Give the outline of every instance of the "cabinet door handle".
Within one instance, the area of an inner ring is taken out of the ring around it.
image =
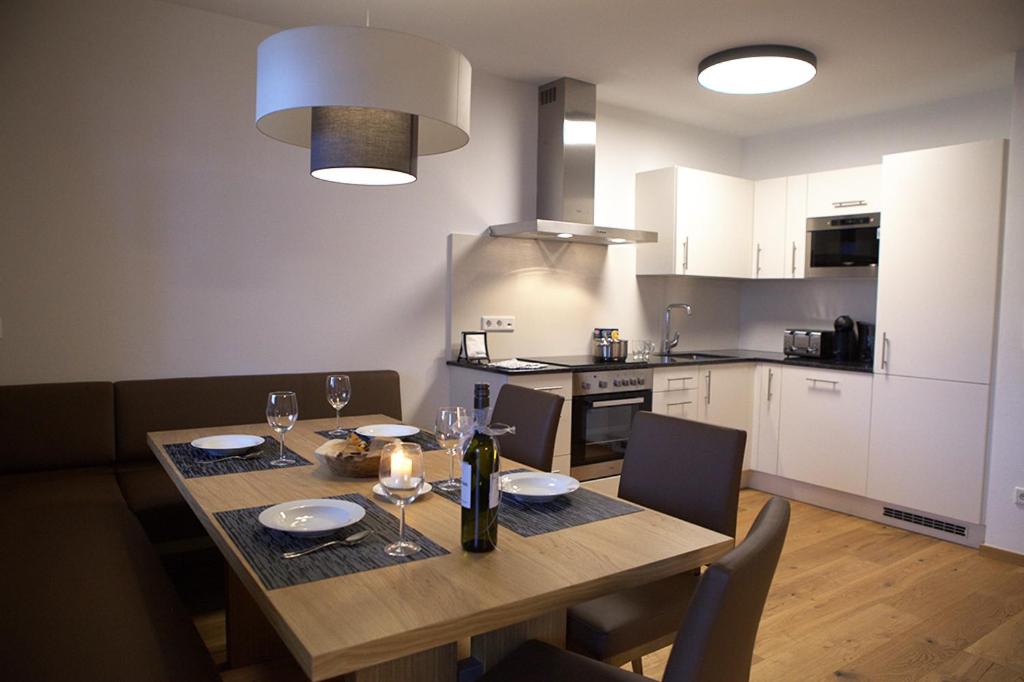
[[[889,342],[887,338],[887,334],[883,331],[881,364],[881,369],[888,371],[888,352]]]
[[[689,240],[688,235],[684,240],[683,248],[684,248],[682,267],[685,275],[685,271],[688,267],[688,244]]]
[[[862,206],[866,206],[868,201],[862,200],[850,200],[848,201],[843,201],[833,202],[832,204],[834,208],[844,208]]]
[[[666,403],[666,407],[680,406],[692,404],[692,401],[682,401],[684,402]]]
[[[756,248],[756,263],[755,274],[759,274],[761,270],[760,262],[760,258],[762,249],[759,243],[757,243]]]
[[[534,390],[547,392],[563,390],[565,388],[562,386],[544,386],[542,387],[536,387]]]
[[[767,396],[767,401],[771,402],[772,398],[772,390],[773,370],[769,368],[768,373]]]
[[[806,381],[812,384],[812,388],[816,386],[817,383],[824,383],[831,384],[834,389],[838,388],[840,382],[833,380],[826,380],[815,378],[807,377]]]
[[[797,253],[797,245],[796,241],[792,241],[792,255],[791,273],[794,277],[795,275],[797,265],[796,261]]]
[[[705,401],[706,405],[710,405],[711,401],[711,372],[709,369],[706,374],[706,388]]]

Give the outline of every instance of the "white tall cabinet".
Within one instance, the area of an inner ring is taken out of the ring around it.
[[[878,290],[875,367],[868,487],[868,497],[974,523],[980,523],[985,459],[1004,186],[1005,140],[993,140],[884,156],[883,163],[883,215]]]

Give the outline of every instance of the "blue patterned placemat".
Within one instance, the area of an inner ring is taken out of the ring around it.
[[[270,461],[278,456],[279,442],[273,438],[267,437],[258,449],[261,456],[252,460],[228,459],[215,457],[187,443],[167,444],[163,447],[184,478],[190,478],[250,472],[296,466],[310,465],[311,463],[290,449],[286,447],[285,454],[296,462],[280,467],[271,466]]]
[[[351,501],[367,509],[365,517],[357,523],[346,527],[331,536],[315,538],[299,538],[263,527],[258,520],[258,514],[271,505],[219,512],[213,515],[238,547],[265,587],[269,590],[311,582],[409,562],[447,555],[448,551],[408,525],[405,529],[405,538],[418,544],[423,550],[409,557],[393,557],[386,554],[384,548],[398,539],[398,519],[382,509],[361,494],[352,493],[328,498]],[[282,552],[300,551],[332,539],[340,539],[367,528],[374,531],[367,539],[354,546],[334,546],[294,559],[283,559]]]
[[[642,508],[586,489],[581,488],[570,494],[561,496],[549,502],[537,503],[525,503],[504,492],[501,496],[498,518],[499,524],[525,538],[642,511]],[[460,491],[445,491],[436,486],[439,481],[433,481],[434,493],[460,505]],[[516,469],[501,472],[505,474],[519,472],[528,469]]]
[[[441,450],[443,449],[437,442],[433,434],[428,433],[421,431],[411,436],[400,438],[403,442],[419,444],[423,451]],[[331,435],[329,430],[315,432],[325,439],[347,438],[350,433],[354,433],[354,431],[344,430],[342,435]],[[356,435],[368,443],[372,439]]]

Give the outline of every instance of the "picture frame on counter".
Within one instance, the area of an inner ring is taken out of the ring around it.
[[[488,364],[490,360],[487,341],[487,332],[483,331],[463,331],[461,345],[458,360],[476,364]]]

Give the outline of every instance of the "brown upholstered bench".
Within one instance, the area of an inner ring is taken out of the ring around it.
[[[0,563],[0,612],[5,613],[0,629],[0,667],[6,679],[33,680],[103,679],[168,680],[213,680],[218,678],[212,660],[168,580],[136,517],[128,510],[114,474],[114,385],[100,382],[0,387],[0,482],[0,499],[17,506],[21,513],[0,516],[0,533],[8,549]]]
[[[268,393],[277,389],[297,392],[300,419],[321,418],[335,415],[326,400],[326,372],[298,374],[231,376],[125,381],[115,383],[116,464],[117,478],[129,506],[138,516],[151,540],[159,543],[205,537],[205,533],[170,479],[156,461],[146,442],[146,432],[259,423],[265,421],[265,401]],[[347,372],[352,384],[352,399],[343,414],[384,414],[401,420],[401,396],[398,373],[390,370]]]

